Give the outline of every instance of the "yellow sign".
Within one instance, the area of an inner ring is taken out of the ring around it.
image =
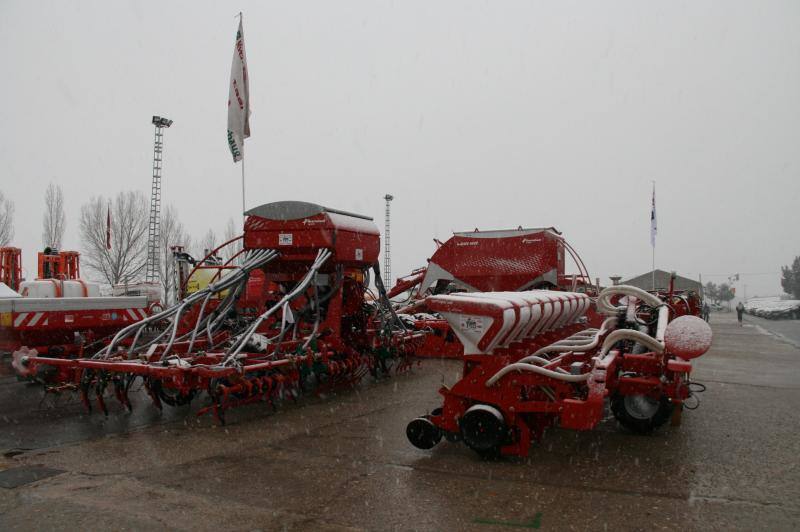
[[[221,272],[219,268],[198,268],[187,281],[186,290],[188,294],[191,294],[206,288],[212,280],[217,281],[229,271],[223,269],[221,275],[216,275]],[[228,295],[228,289],[215,296],[221,299]]]

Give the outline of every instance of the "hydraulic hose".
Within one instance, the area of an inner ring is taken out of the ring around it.
[[[273,250],[258,250],[247,260],[231,274],[210,285],[204,289],[192,294],[181,302],[171,307],[124,328],[116,334],[108,345],[93,356],[93,358],[107,357],[112,353],[116,344],[131,334],[136,333],[129,349],[131,353],[135,347],[139,337],[146,326],[171,317],[181,312],[185,308],[197,302],[208,294],[218,292],[228,288],[249,275],[250,271],[264,264],[277,256],[277,252]],[[170,343],[174,342],[175,326],[173,332]],[[174,322],[177,323],[177,317]]]
[[[613,346],[624,339],[640,343],[658,353],[664,353],[664,336],[670,310],[660,299],[638,288],[624,285],[605,288],[598,297],[597,307],[600,311],[611,316],[604,321],[600,329],[596,331],[590,340],[585,343],[581,337],[587,330],[538,350],[534,353],[504,367],[485,382],[487,387],[494,385],[504,376],[511,372],[522,371],[532,372],[551,378],[567,382],[583,382],[589,379],[591,372],[574,375],[567,373],[560,373],[534,364],[548,364],[553,362],[539,356],[546,353],[584,352],[596,348],[601,337],[606,335],[598,354],[594,359],[594,364],[604,359]],[[610,298],[620,294],[637,298],[647,305],[658,309],[658,324],[655,338],[643,332],[631,329],[620,329],[608,332],[616,326],[618,321],[616,317],[625,307],[618,307],[610,304]]]
[[[519,371],[526,371],[536,373],[551,378],[568,382],[585,382],[589,377],[591,373],[584,373],[579,375],[575,375],[567,373],[561,373],[543,368],[529,363],[517,362],[508,365],[501,369],[492,377],[485,382],[487,387],[493,386],[497,381],[510,372]]]
[[[619,307],[611,304],[610,299],[616,295],[623,295],[631,297],[635,297],[651,307],[659,307],[664,304],[658,297],[639,288],[627,285],[618,285],[605,288],[598,296],[596,305],[598,310],[602,313],[612,315],[616,315],[620,310],[624,310],[624,307]]]
[[[617,317],[608,317],[603,323],[600,329],[596,331],[593,337],[588,342],[575,345],[559,345],[555,344],[544,347],[535,352],[530,356],[539,356],[548,353],[560,353],[572,351],[587,351],[596,348],[599,343],[600,337],[607,333],[617,325]],[[526,357],[517,362],[522,362],[526,361]]]
[[[290,302],[304,291],[319,269],[333,253],[326,249],[320,249],[314,262],[306,275],[296,287],[268,310],[261,314],[247,330],[231,347],[228,355],[222,364],[224,366],[233,361],[263,321],[279,309],[286,303]]]
[[[599,353],[596,358],[601,361],[616,343],[622,340],[631,340],[642,344],[659,354],[664,352],[664,345],[660,342],[647,334],[633,329],[619,329],[609,334],[605,339]]]

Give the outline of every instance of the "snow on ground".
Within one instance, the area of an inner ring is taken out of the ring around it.
[[[764,298],[755,298],[748,300],[745,304],[745,312],[757,316],[770,319],[800,319],[800,300],[788,300],[777,297],[766,297]]]

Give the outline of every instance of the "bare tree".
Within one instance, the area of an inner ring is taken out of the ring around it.
[[[213,229],[209,229],[205,235],[197,242],[197,246],[194,255],[197,260],[200,260],[217,247],[218,243],[217,237]]]
[[[45,194],[45,212],[43,216],[43,224],[42,243],[44,247],[49,247],[57,249],[61,249],[62,238],[65,230],[66,222],[64,207],[64,198],[62,188],[58,185],[50,183]]]
[[[140,192],[127,191],[118,193],[110,207],[111,228],[110,249],[107,248],[107,222],[109,203],[104,197],[94,197],[81,207],[80,231],[83,250],[83,264],[100,276],[112,286],[123,282],[130,283],[140,281],[145,271],[147,255],[148,223],[148,205],[144,194]]]
[[[0,191],[0,247],[9,245],[14,236],[14,205],[13,201],[5,197],[2,191]]]
[[[232,218],[229,218],[225,228],[223,241],[227,242],[240,235],[241,231],[235,224]],[[241,239],[233,244],[226,246],[222,251],[223,258],[226,262],[229,260],[241,250],[243,245]],[[239,259],[235,259],[233,264],[239,264]]]
[[[172,255],[171,246],[182,246],[188,250],[191,245],[191,239],[178,217],[177,211],[174,207],[170,205],[163,211],[161,219],[160,242],[160,279],[163,290],[163,301],[165,305],[171,305],[176,302],[175,291],[175,264]]]

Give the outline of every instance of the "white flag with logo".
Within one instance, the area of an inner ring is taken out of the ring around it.
[[[652,198],[651,217],[650,239],[652,247],[656,247],[655,246],[657,231],[656,203],[655,198],[655,187],[653,186]]]
[[[244,139],[250,137],[249,118],[249,81],[244,42],[242,21],[240,17],[240,22],[237,33],[231,71],[228,104],[228,117],[227,134],[229,147],[235,163],[243,159]]]

